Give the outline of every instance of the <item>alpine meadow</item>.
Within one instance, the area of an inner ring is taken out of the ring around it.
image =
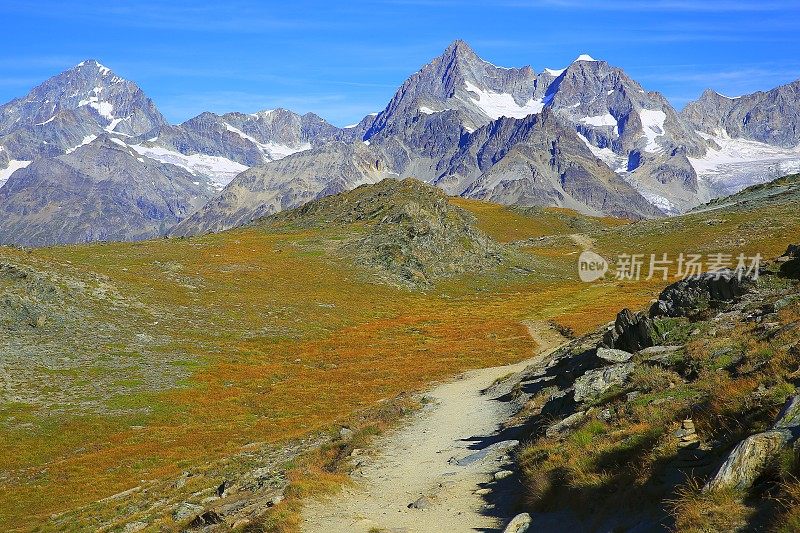
[[[16,532],[456,533],[461,532],[792,532],[800,530],[800,67],[796,59],[800,13],[792,2],[523,2],[377,1],[339,5],[303,0],[295,4],[136,1],[93,6],[45,1],[40,7],[13,2],[0,8],[8,27],[0,62],[0,180],[0,531]]]

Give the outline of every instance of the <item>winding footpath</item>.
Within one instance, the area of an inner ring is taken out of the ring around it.
[[[497,435],[502,423],[513,414],[511,405],[493,398],[483,392],[498,379],[523,370],[527,365],[558,347],[563,339],[552,331],[529,323],[528,327],[540,350],[536,358],[511,365],[470,371],[449,382],[436,386],[424,395],[431,400],[407,425],[379,439],[373,448],[375,455],[356,467],[352,475],[354,483],[328,499],[307,502],[303,515],[302,531],[309,533],[366,533],[370,532],[415,533],[490,531],[503,526],[486,511],[486,502],[480,494],[480,485],[489,481],[508,459],[505,452],[517,442],[502,439]]]

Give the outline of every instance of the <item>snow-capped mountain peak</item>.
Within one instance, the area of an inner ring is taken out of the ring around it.
[[[3,144],[15,160],[33,160],[43,156],[50,157],[68,153],[83,144],[83,140],[92,135],[98,137],[106,131],[129,136],[137,136],[154,130],[167,123],[154,104],[137,85],[114,74],[111,69],[92,59],[88,59],[40,84],[23,97],[14,100],[0,107],[0,136],[4,137]]]
[[[102,76],[106,76],[112,74],[111,69],[102,64],[98,61],[94,59],[87,59],[77,64],[73,69],[88,68],[97,70]]]

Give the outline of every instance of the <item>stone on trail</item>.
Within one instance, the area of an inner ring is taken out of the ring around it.
[[[520,513],[513,518],[505,528],[503,533],[523,533],[527,532],[531,524],[532,520],[530,514],[526,513]]]
[[[501,480],[509,477],[513,475],[513,472],[509,470],[503,470],[496,472],[493,476],[495,480]]]
[[[431,505],[430,501],[426,496],[422,496],[407,506],[410,509],[417,509],[421,510],[428,509]]]

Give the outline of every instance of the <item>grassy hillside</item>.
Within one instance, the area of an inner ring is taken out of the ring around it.
[[[423,284],[391,283],[351,245],[370,234],[381,219],[346,219],[334,224],[286,216],[244,228],[204,237],[22,250],[0,247],[0,315],[3,387],[0,397],[0,530],[90,530],[113,525],[120,516],[172,529],[176,503],[202,500],[224,479],[234,479],[269,460],[276,479],[286,475],[295,460],[276,451],[289,444],[300,452],[341,425],[370,415],[383,402],[469,368],[502,364],[530,357],[536,348],[523,322],[552,320],[581,334],[612,319],[620,307],[645,305],[665,282],[578,282],[576,256],[588,241],[603,253],[701,251],[733,248],[776,256],[785,248],[786,234],[799,234],[795,198],[776,200],[667,220],[634,223],[585,217],[564,210],[507,208],[473,201],[449,200],[458,211],[439,205],[434,217],[453,216],[468,239],[454,249],[501,250],[502,261],[483,269],[446,268]],[[327,201],[347,201],[349,192]],[[393,201],[409,205],[402,195]]]

